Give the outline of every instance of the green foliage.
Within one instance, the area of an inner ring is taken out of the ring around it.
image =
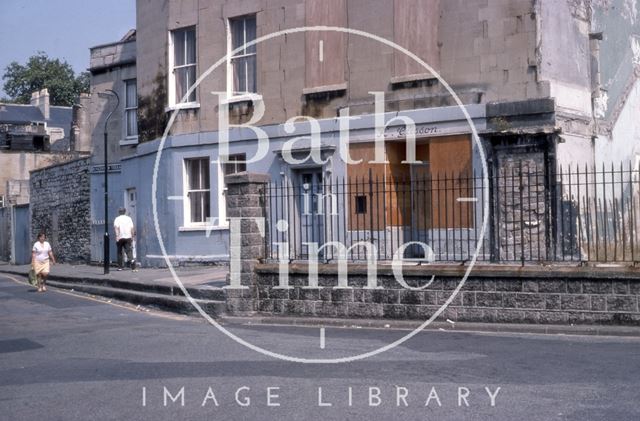
[[[6,67],[3,77],[4,83],[4,91],[9,95],[11,102],[26,104],[30,103],[31,93],[46,88],[49,92],[51,105],[70,106],[74,104],[79,94],[89,90],[89,75],[86,71],[76,77],[72,68],[67,62],[49,58],[45,52],[40,52],[30,57],[25,65],[20,64],[14,61]]]
[[[78,95],[81,93],[89,93],[90,85],[90,73],[86,71],[79,73],[76,79],[75,80],[76,86],[76,90]]]

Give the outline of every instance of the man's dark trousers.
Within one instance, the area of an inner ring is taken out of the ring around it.
[[[133,264],[132,245],[132,238],[126,239],[121,239],[117,241],[117,246],[118,264],[119,268],[123,268],[124,265],[123,260],[123,248],[126,254],[129,264]]]

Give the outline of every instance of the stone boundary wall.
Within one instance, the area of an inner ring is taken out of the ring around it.
[[[550,279],[543,277],[515,277],[498,275],[493,277],[470,277],[452,302],[440,316],[440,320],[479,322],[552,324],[611,324],[640,325],[640,312],[638,306],[640,295],[640,278],[597,278],[583,279],[561,276]],[[319,277],[319,288],[307,288],[307,273],[291,273],[289,280],[292,289],[278,289],[278,269],[271,265],[259,265],[256,269],[256,283],[253,291],[246,290],[238,294],[227,294],[231,303],[228,309],[231,313],[253,312],[274,315],[289,315],[309,317],[350,318],[373,318],[415,320],[428,320],[450,296],[462,277],[437,276],[432,284],[423,291],[413,291],[402,288],[391,274],[378,274],[378,283],[384,288],[374,290],[363,288],[366,284],[366,274],[349,274],[349,289],[336,289],[338,275],[321,273]],[[407,283],[414,286],[423,285],[430,280],[430,276],[404,276]]]
[[[288,264],[288,286],[280,287],[279,264],[265,263],[264,240],[255,222],[246,220],[240,225],[241,245],[231,246],[231,272],[237,279],[235,287],[226,289],[228,315],[287,315],[324,318],[375,318],[382,319],[427,320],[447,301],[460,282],[467,267],[439,265],[404,267],[404,279],[409,286],[418,287],[427,284],[435,274],[433,282],[421,292],[403,288],[396,280],[389,265],[379,265],[377,272],[377,282],[380,289],[367,289],[366,265],[349,265],[348,288],[338,289],[338,267],[334,264],[318,265],[318,287],[308,288],[308,268],[306,264]],[[558,266],[540,267],[518,267],[494,265],[475,266],[464,286],[440,316],[440,320],[499,323],[579,324],[615,324],[640,325],[640,271],[636,268],[601,268]],[[226,178],[228,189],[227,204],[229,217],[265,217],[264,186],[269,177],[259,174],[241,173]]]
[[[57,260],[61,262],[90,262],[90,233],[91,229],[90,206],[90,187],[89,172],[90,158],[87,157],[32,171],[30,175],[30,182],[31,230],[34,237],[41,230],[45,232],[52,247]]]

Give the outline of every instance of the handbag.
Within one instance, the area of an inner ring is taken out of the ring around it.
[[[37,283],[37,278],[35,270],[33,268],[29,271],[28,276],[29,284],[33,286],[35,286]]]

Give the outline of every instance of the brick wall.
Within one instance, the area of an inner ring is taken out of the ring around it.
[[[32,232],[35,237],[40,230],[45,232],[52,247],[57,260],[63,262],[88,262],[90,258],[90,195],[89,172],[90,158],[84,158],[53,166],[31,172],[30,180],[31,196],[30,204],[32,217],[31,222]]]

